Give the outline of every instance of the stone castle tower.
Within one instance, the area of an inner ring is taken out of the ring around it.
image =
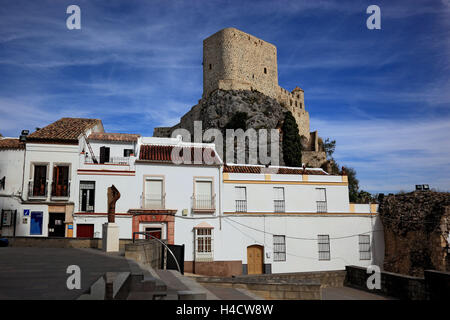
[[[215,90],[242,90],[257,91],[277,100],[283,107],[290,111],[296,120],[304,149],[302,156],[303,162],[318,167],[322,165],[326,160],[325,152],[321,149],[317,132],[310,132],[310,123],[309,114],[305,109],[304,92],[299,86],[290,92],[278,85],[277,46],[234,28],[225,28],[203,40],[203,93],[202,100],[207,99]],[[155,128],[154,136],[167,136],[171,129],[178,127],[179,125],[169,128]],[[183,117],[181,121],[193,120],[196,106]]]
[[[207,97],[210,93],[217,89],[228,90],[256,90],[279,101],[284,107],[292,113],[299,127],[299,132],[307,149],[311,151],[319,151],[318,132],[310,132],[310,125],[309,114],[305,109],[304,92],[301,88],[297,87],[291,92],[279,86],[278,81],[277,52],[276,46],[237,29],[233,28],[226,28],[203,40],[203,98]],[[310,156],[307,151],[304,155],[307,159]]]

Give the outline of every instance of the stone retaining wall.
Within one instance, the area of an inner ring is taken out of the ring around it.
[[[102,249],[102,239],[96,238],[58,238],[36,237],[4,237],[8,239],[10,247],[32,247],[55,248],[89,248]],[[131,239],[119,239],[119,248],[122,252],[125,248],[125,244],[132,243]]]
[[[450,300],[450,273],[431,270],[424,270],[425,277],[416,277],[400,274],[382,271],[381,274],[381,289],[368,290],[366,282],[370,275],[366,273],[367,268],[354,266],[346,266],[347,274],[345,281],[345,285],[371,292],[407,300]]]
[[[161,259],[162,245],[159,241],[155,240],[148,240],[140,242],[132,243],[125,245],[125,258],[132,259],[144,265],[150,266],[154,269],[161,269]]]
[[[281,279],[273,280],[251,278],[239,277],[234,278],[206,277],[196,277],[195,280],[199,283],[205,285],[212,285],[221,287],[238,288],[245,289],[267,300],[321,300],[321,286],[319,281],[315,280],[306,281],[298,280],[285,280]]]
[[[287,273],[271,274],[251,275],[239,276],[235,278],[242,279],[252,279],[259,280],[257,279],[272,280],[287,280],[318,281],[321,285],[322,288],[331,287],[343,287],[346,274],[346,270],[337,270],[333,271],[325,271],[309,272]]]

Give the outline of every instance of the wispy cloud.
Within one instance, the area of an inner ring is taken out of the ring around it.
[[[429,183],[433,187],[443,190],[450,190],[450,172],[448,168],[450,164],[450,141],[448,137],[450,130],[450,123],[449,119],[403,120],[388,120],[382,119],[360,120],[351,119],[336,121],[313,118],[311,121],[315,127],[320,128],[321,136],[336,138],[337,144],[335,157],[341,165],[347,165],[355,168],[363,188],[373,192],[388,192],[402,190],[411,190],[417,183]]]

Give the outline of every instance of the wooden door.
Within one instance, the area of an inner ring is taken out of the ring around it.
[[[252,246],[247,247],[247,260],[248,274],[262,274],[263,272],[263,253],[264,249],[263,246],[256,245],[252,245]]]
[[[65,218],[65,213],[49,213],[48,235],[50,237],[64,237],[65,235],[65,226],[64,222]]]
[[[77,224],[77,238],[93,238],[94,236],[94,225],[92,224]]]

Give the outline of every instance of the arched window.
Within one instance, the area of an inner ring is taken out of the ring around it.
[[[264,73],[267,74],[267,68],[264,68]]]

